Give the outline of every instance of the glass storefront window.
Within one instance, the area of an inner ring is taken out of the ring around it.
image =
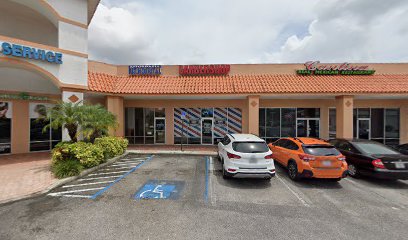
[[[400,110],[396,108],[395,109],[373,108],[357,108],[353,110],[354,133],[354,137],[359,138],[368,139],[392,146],[399,144],[400,132]],[[359,129],[359,133],[357,136],[357,129]],[[367,131],[366,133],[363,131]]]
[[[259,111],[259,137],[264,138],[266,135],[265,126],[266,124],[265,119],[265,115],[266,109],[264,108],[260,108]]]
[[[282,108],[281,111],[281,137],[295,137],[296,135],[296,109],[294,108]]]
[[[148,137],[153,137],[154,135],[154,109],[151,109],[145,108],[145,123],[144,121],[145,127],[145,136]],[[150,143],[151,142],[150,138],[149,140],[146,139],[146,143]],[[149,142],[147,142],[148,140]],[[154,141],[153,142],[154,144]]]
[[[269,109],[266,109],[266,118],[265,122],[266,128],[265,127],[266,133],[266,137],[278,137],[281,135],[280,130],[280,123],[281,125],[280,118],[280,109],[278,108],[273,108]]]
[[[202,108],[201,111],[201,115],[203,118],[206,117],[212,118],[213,116],[213,108]]]
[[[0,154],[4,154],[11,153],[11,134],[12,114],[12,103],[10,102],[0,102]]]
[[[300,118],[320,118],[320,108],[297,108],[297,117]]]
[[[165,117],[165,108],[156,108],[155,111],[155,117]]]
[[[385,129],[385,137],[388,138],[398,138],[400,137],[399,133],[400,119],[400,114],[399,109],[386,109],[386,113],[385,124],[386,122]]]
[[[383,144],[384,132],[384,109],[378,108],[374,108],[372,109],[371,110],[371,139],[381,139],[381,140]]]
[[[329,111],[329,139],[335,139],[336,137],[336,109],[334,108],[330,108]]]
[[[44,131],[43,130],[46,125],[49,124],[49,121],[45,119],[46,115],[47,108],[51,108],[54,106],[50,104],[36,103],[29,103],[30,127],[30,151],[48,151],[52,149],[52,147],[62,140],[62,129],[60,128],[56,129],[48,128]]]

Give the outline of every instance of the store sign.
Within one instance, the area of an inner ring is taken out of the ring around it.
[[[326,65],[320,64],[320,62],[318,61],[309,61],[304,64],[306,68],[301,70],[296,70],[296,73],[300,75],[371,75],[375,73],[375,70],[370,69],[369,70],[367,65],[362,66],[358,66],[352,65],[348,63],[344,63],[337,65],[328,64]]]
[[[180,66],[179,67],[179,74],[182,75],[227,75],[230,71],[230,65],[182,65]]]
[[[129,68],[129,75],[160,75],[161,73],[161,66],[159,65],[130,65]]]
[[[46,101],[51,100],[47,97],[39,96],[32,96],[27,93],[21,93],[19,94],[0,94],[0,99],[8,99],[23,100],[27,100],[42,101]]]
[[[33,59],[38,60],[45,61],[50,63],[61,64],[63,63],[62,59],[63,55],[60,53],[55,52],[41,49],[33,48],[16,44],[12,44],[7,42],[3,42],[1,46],[0,52],[7,56],[19,57],[29,59]]]

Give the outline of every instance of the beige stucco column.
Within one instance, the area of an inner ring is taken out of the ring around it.
[[[12,119],[11,142],[11,153],[15,154],[20,153],[26,153],[30,151],[29,147],[30,143],[29,144],[30,138],[30,132],[29,109],[29,102],[22,100],[17,100],[12,102]]]
[[[352,139],[353,137],[353,103],[354,97],[352,96],[336,96],[336,138]]]
[[[253,134],[258,136],[259,134],[259,96],[248,96],[247,99],[248,119],[248,133]]]
[[[325,106],[324,106],[320,108],[320,138],[325,139],[329,139],[329,107]]]
[[[110,134],[114,136],[117,136],[124,137],[124,110],[123,97],[117,96],[107,96],[106,99],[106,104],[107,110],[114,114],[116,116],[118,123],[119,124],[117,129],[115,130],[110,130]]]
[[[166,139],[165,144],[170,145],[174,144],[174,108],[172,107],[167,107],[165,108],[166,122],[166,130],[165,128],[166,134]]]
[[[405,102],[403,106],[401,106],[400,111],[400,144],[407,143],[408,143],[408,102]]]

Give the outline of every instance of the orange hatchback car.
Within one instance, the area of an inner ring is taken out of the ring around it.
[[[289,176],[292,180],[297,180],[301,178],[324,178],[331,179],[335,181],[338,181],[347,176],[347,171],[348,167],[344,156],[332,145],[322,140],[311,138],[282,138],[268,145],[272,152],[274,160],[287,168]]]

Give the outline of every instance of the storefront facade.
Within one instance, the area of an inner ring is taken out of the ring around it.
[[[99,1],[6,1],[0,7],[5,14],[0,17],[2,24],[14,16],[15,21],[9,21],[13,26],[0,25],[0,154],[21,153],[50,150],[58,141],[69,139],[62,129],[42,131],[46,122],[37,121],[44,113],[44,109],[59,100],[75,103],[83,101],[92,104],[101,104],[117,116],[119,127],[112,134],[125,137],[133,144],[194,144],[215,145],[226,133],[252,133],[270,142],[282,137],[308,136],[326,139],[336,138],[356,138],[369,139],[391,145],[408,142],[408,63],[383,64],[343,63],[324,64],[315,61],[299,64],[171,65],[147,65],[127,66],[88,61],[87,38],[87,28]]]

